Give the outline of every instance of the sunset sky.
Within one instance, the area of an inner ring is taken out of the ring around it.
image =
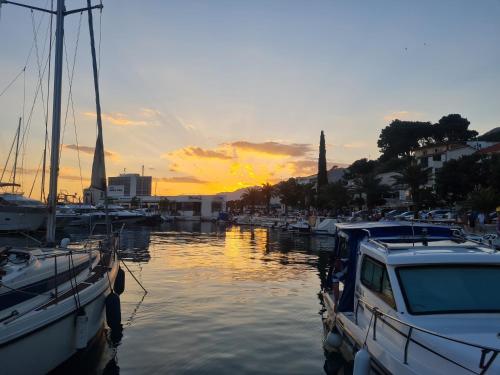
[[[500,125],[500,1],[429,1],[251,0],[148,1],[104,0],[101,34],[99,12],[95,13],[96,35],[102,34],[100,77],[108,176],[125,171],[140,173],[143,164],[146,174],[154,176],[157,194],[215,193],[315,173],[320,131],[325,130],[329,165],[347,164],[361,157],[378,158],[376,142],[381,129],[394,118],[433,121],[448,113],[460,113],[471,121],[472,127],[481,133]],[[42,70],[47,59],[47,36],[48,16],[4,4],[0,20],[0,94],[22,69],[29,54],[36,28],[38,44],[31,51],[26,70],[0,98],[0,169],[5,162],[19,118],[23,112],[23,90],[25,86],[23,159],[22,190],[29,194],[42,156],[44,128],[44,112],[40,93],[28,122],[38,79],[37,54]],[[66,116],[68,85],[77,40],[76,62],[72,87],[77,140],[70,103],[63,139],[60,188],[78,194],[88,185],[95,139],[95,110],[87,18],[76,14],[66,18],[67,63],[64,68],[63,120]],[[84,0],[67,0],[67,9],[84,6]],[[33,196],[39,196],[39,173],[33,189]],[[49,0],[33,1],[32,4],[51,6]],[[2,181],[9,180],[10,164]],[[80,146],[80,164],[76,150],[77,142]],[[43,94],[46,101],[46,75]]]

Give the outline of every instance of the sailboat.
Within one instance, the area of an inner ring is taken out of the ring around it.
[[[106,236],[77,245],[71,244],[69,239],[63,239],[58,246],[55,239],[58,168],[59,162],[64,20],[65,16],[84,11],[88,12],[96,100],[98,133],[93,164],[91,188],[101,190],[106,197],[106,185],[103,142],[94,36],[92,21],[92,10],[103,5],[94,5],[88,0],[85,8],[67,11],[65,7],[65,0],[57,0],[57,7],[54,11],[8,1],[0,0],[0,4],[13,4],[53,14],[56,18],[56,29],[53,110],[49,197],[48,195],[46,245],[36,248],[14,247],[0,247],[0,372],[7,374],[44,374],[56,368],[80,350],[86,348],[103,327],[105,314],[109,326],[114,330],[121,329],[119,297],[124,288],[124,273],[119,267],[117,255],[118,237],[113,235],[109,224]]]
[[[12,182],[2,182],[5,171],[5,167],[0,177],[0,232],[30,232],[38,230],[42,225],[46,217],[46,207],[42,202],[32,199],[26,197],[21,193],[15,190],[21,186],[16,183],[17,168],[19,151],[19,147],[21,124],[21,118],[19,118],[19,122],[16,133],[12,143],[11,152],[16,144],[12,173]],[[2,189],[10,189],[10,192],[6,191],[2,191]],[[9,161],[8,157],[5,166]]]

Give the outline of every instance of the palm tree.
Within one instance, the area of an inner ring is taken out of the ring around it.
[[[381,184],[381,178],[376,177],[375,173],[370,173],[357,178],[354,182],[355,188],[355,192],[361,195],[364,195],[365,201],[368,209],[371,209],[378,205],[384,204],[386,200],[382,197],[389,191],[389,187],[387,185]]]
[[[260,188],[256,187],[251,187],[246,189],[246,191],[242,194],[241,198],[245,205],[250,206],[251,210],[251,213],[253,213],[255,209],[255,206],[261,202],[262,200]]]
[[[275,186],[271,185],[270,183],[266,182],[261,186],[260,191],[263,200],[266,205],[266,208],[268,215],[270,211],[270,202],[273,197],[276,196],[276,190]]]
[[[410,192],[411,198],[417,209],[421,208],[422,198],[422,190],[427,183],[431,172],[431,168],[426,168],[419,164],[411,163],[406,166],[400,171],[400,175],[394,177],[397,183],[399,184],[408,186]]]
[[[276,186],[277,194],[279,197],[281,202],[285,207],[285,216],[288,212],[288,208],[289,206],[293,207],[298,205],[300,201],[301,195],[301,190],[299,185],[294,178],[290,178],[290,179],[286,181],[282,181]]]

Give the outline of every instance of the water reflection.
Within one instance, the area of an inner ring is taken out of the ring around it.
[[[317,294],[326,276],[329,250],[333,249],[333,238],[300,236],[263,228],[221,227],[212,223],[182,222],[165,224],[155,227],[126,227],[121,235],[122,258],[149,292],[147,296],[127,273],[125,293],[121,294],[123,337],[113,343],[109,333],[104,335],[104,341],[98,341],[97,356],[85,356],[85,364],[77,363],[67,368],[65,373],[114,374],[244,374],[323,374],[322,326],[318,313],[322,307]],[[81,366],[85,367],[85,372],[79,372]]]

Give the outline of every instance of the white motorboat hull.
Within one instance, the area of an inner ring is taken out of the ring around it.
[[[38,230],[43,224],[46,218],[46,211],[44,208],[9,206],[0,208],[0,231],[9,232],[13,232],[20,231],[29,232]]]

